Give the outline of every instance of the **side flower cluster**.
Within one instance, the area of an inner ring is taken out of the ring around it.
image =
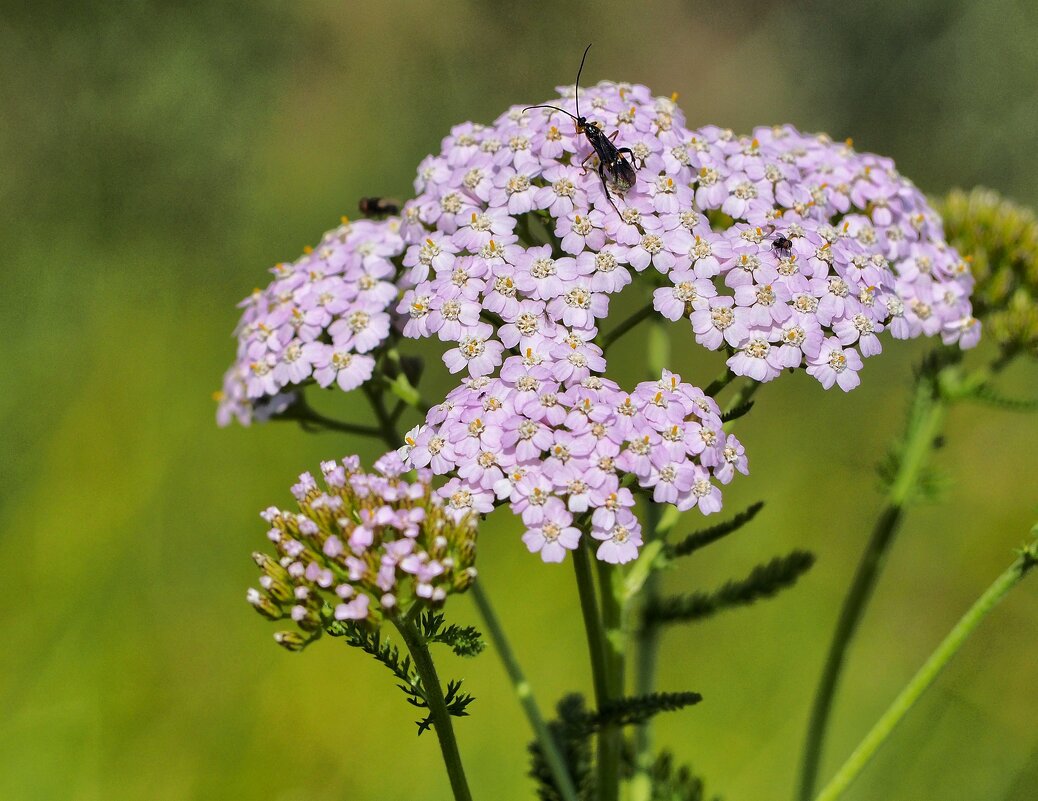
[[[358,457],[322,463],[323,490],[311,474],[305,472],[291,489],[300,511],[292,512],[270,507],[262,513],[277,557],[260,552],[253,555],[261,572],[259,589],[249,589],[246,599],[261,613],[272,620],[291,619],[301,632],[281,632],[274,637],[284,646],[295,650],[320,634],[326,624],[337,619],[378,623],[384,614],[408,610],[417,599],[438,606],[449,594],[466,590],[475,579],[476,516],[451,514],[431,487],[431,471],[421,470],[413,482],[401,478],[406,469],[396,453],[387,454],[376,463],[376,474],[362,473]]]
[[[256,290],[240,304],[244,311],[235,332],[238,342],[237,359],[225,375],[217,415],[221,426],[235,419],[245,425],[275,413],[290,402],[293,389],[310,382],[350,392],[371,378],[375,364],[374,351],[391,335],[391,306],[398,296],[394,258],[401,256],[404,247],[397,220],[344,222],[339,227],[326,233],[317,248],[309,249],[297,261],[273,267],[274,281],[263,290]]]
[[[966,255],[977,283],[973,296],[980,317],[994,342],[1007,354],[1026,353],[1038,358],[1038,218],[1033,209],[1019,205],[989,189],[977,188],[969,192],[954,190],[941,201],[940,207],[950,240]]]
[[[578,545],[583,529],[598,541],[597,557],[612,564],[634,560],[642,543],[640,525],[633,512],[635,500],[630,488],[636,482],[658,503],[669,503],[684,511],[697,506],[705,515],[721,509],[721,494],[717,484],[728,484],[737,472],[747,473],[746,456],[736,437],[724,434],[716,401],[666,370],[660,380],[643,382],[629,395],[612,381],[591,375],[587,369],[560,378],[558,365],[544,364],[533,350],[505,361],[500,378],[470,378],[428,413],[427,424],[408,433],[403,455],[409,464],[453,477],[439,490],[449,514],[462,520],[506,502],[527,528],[522,541],[546,562],[557,562]]]
[[[450,371],[491,376],[521,338],[537,337],[544,358],[554,358],[569,336],[592,341],[614,295],[631,281],[633,272],[649,271],[656,312],[670,320],[690,319],[695,340],[709,349],[728,349],[732,371],[764,382],[787,368],[805,367],[826,387],[854,388],[862,358],[879,353],[884,329],[896,338],[939,335],[946,343],[975,344],[980,331],[969,302],[972,278],[966,264],[943,239],[940,221],[923,196],[888,160],[789,127],[761,128],[744,137],[716,127],[688,130],[673,99],[654,98],[644,86],[604,83],[583,91],[581,109],[632,153],[638,182],[622,197],[611,198],[588,156],[594,156],[584,136],[558,111],[512,109],[487,126],[468,123],[455,127],[438,154],[423,161],[415,184],[418,196],[403,209],[404,263],[413,286],[397,309],[409,317],[404,334],[454,343],[444,358]],[[554,245],[530,245],[543,232]],[[570,90],[559,103],[572,106]]]

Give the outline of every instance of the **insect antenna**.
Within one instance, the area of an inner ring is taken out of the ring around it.
[[[549,108],[563,113],[569,116],[576,121],[579,119],[569,112],[556,106],[547,104],[538,104],[536,105],[528,106],[523,109],[524,114],[527,110],[538,108]]]
[[[575,100],[577,113],[577,117],[580,118],[579,107],[579,82],[586,56],[592,45],[590,42],[584,51],[575,83]]]

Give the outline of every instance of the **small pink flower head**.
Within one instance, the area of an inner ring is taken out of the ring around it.
[[[346,221],[325,234],[317,247],[308,249],[295,262],[278,264],[272,271],[274,280],[264,289],[257,289],[239,305],[244,310],[235,332],[238,342],[237,359],[224,376],[223,388],[217,395],[219,424],[225,425],[235,418],[245,425],[283,413],[297,399],[291,390],[311,380],[323,387],[335,386],[349,392],[371,379],[375,363],[374,355],[390,335],[392,307],[396,302],[400,281],[394,260],[402,256],[405,245],[399,219]]]

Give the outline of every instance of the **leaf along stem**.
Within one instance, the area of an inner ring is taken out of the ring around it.
[[[421,681],[430,716],[433,722],[455,801],[471,801],[472,797],[466,779],[451,719],[435,667],[427,644],[412,620],[397,616],[392,619],[407,647]]]

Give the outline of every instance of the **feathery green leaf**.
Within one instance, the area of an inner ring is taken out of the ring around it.
[[[738,419],[745,415],[753,408],[755,401],[753,400],[749,400],[744,403],[737,406],[721,415],[722,423],[727,423]]]
[[[662,598],[646,606],[643,615],[646,625],[677,622],[689,622],[705,618],[727,608],[752,604],[758,600],[769,597],[783,589],[792,586],[802,574],[812,566],[815,560],[814,554],[804,551],[796,550],[783,557],[776,557],[769,562],[756,566],[745,579],[731,580],[713,592],[698,592]]]
[[[758,501],[729,520],[713,526],[692,533],[679,542],[667,547],[666,554],[671,557],[677,557],[686,556],[703,547],[716,541],[748,524],[764,507],[764,501]]]

